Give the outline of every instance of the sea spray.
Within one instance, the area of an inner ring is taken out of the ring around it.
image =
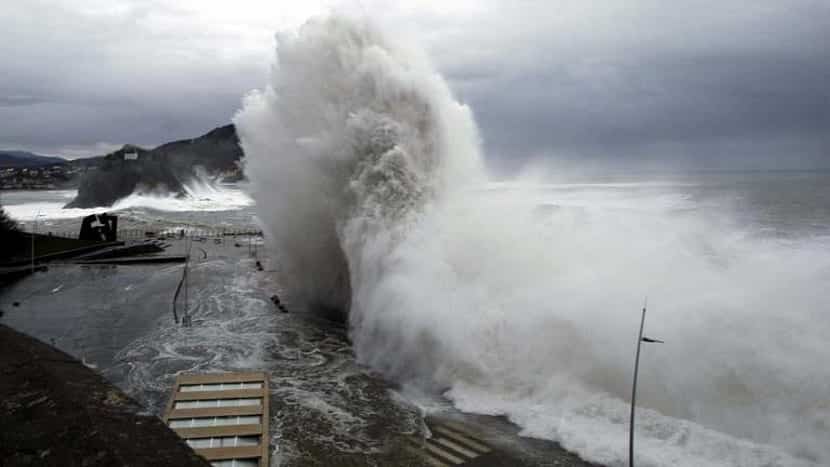
[[[380,236],[394,237],[404,235],[405,227],[438,193],[482,177],[475,128],[468,108],[454,101],[444,81],[431,69],[425,57],[390,42],[370,25],[338,17],[310,21],[296,34],[279,35],[279,67],[267,89],[250,93],[235,120],[247,158],[245,170],[251,180],[253,196],[262,204],[257,216],[268,229],[294,292],[312,305],[348,311],[352,299],[351,284],[375,268],[382,268],[383,252],[377,251],[382,262],[364,254],[364,247],[384,249],[376,242]],[[357,284],[371,287],[372,279]]]
[[[621,465],[626,456],[627,403],[638,311],[644,293],[655,303],[648,330],[668,343],[643,355],[638,465],[713,465],[768,466],[830,464],[830,406],[827,402],[830,350],[824,343],[830,323],[822,314],[822,287],[830,277],[830,258],[824,245],[808,242],[787,244],[757,238],[725,219],[704,215],[693,202],[664,190],[657,195],[624,197],[615,189],[597,189],[581,199],[554,186],[538,188],[519,181],[512,185],[489,184],[481,167],[476,130],[469,110],[454,100],[446,85],[422,54],[401,45],[366,20],[335,16],[313,19],[294,33],[278,35],[277,62],[266,89],[248,94],[236,119],[258,212],[291,290],[310,305],[347,311],[356,354],[361,361],[404,383],[443,389],[461,410],[508,415],[529,435],[557,440],[584,457],[611,465]]]
[[[235,211],[253,205],[253,200],[239,186],[218,184],[208,179],[194,179],[183,185],[184,196],[168,194],[137,192],[117,201],[113,205],[93,208],[64,208],[66,201],[77,196],[77,190],[63,190],[32,192],[14,192],[5,196],[13,198],[13,202],[5,207],[14,219],[24,224],[32,221],[36,216],[42,220],[73,219],[102,212],[121,213],[133,212],[137,210],[153,210],[165,212],[204,212]]]

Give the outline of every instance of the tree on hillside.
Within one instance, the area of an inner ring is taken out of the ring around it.
[[[20,248],[20,235],[18,227],[15,221],[11,219],[0,204],[0,261],[5,260],[13,256]]]
[[[9,232],[17,230],[17,226],[16,222],[9,217],[6,213],[2,206],[0,204],[0,232]]]

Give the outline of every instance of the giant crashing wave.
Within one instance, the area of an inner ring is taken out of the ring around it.
[[[254,196],[263,204],[257,215],[267,227],[294,292],[315,307],[347,313],[350,308],[360,308],[351,301],[360,297],[359,289],[383,274],[384,264],[372,255],[385,256],[380,250],[366,255],[366,248],[391,250],[420,212],[443,192],[483,177],[475,126],[468,108],[454,101],[445,82],[416,51],[402,49],[367,24],[334,17],[307,22],[298,35],[280,35],[279,68],[268,88],[251,93],[245,100],[244,109],[234,118],[247,159],[246,169]]]
[[[670,341],[656,357],[647,357],[642,403],[637,465],[799,466],[830,462],[830,406],[825,402],[829,352],[821,337],[830,330],[817,305],[830,268],[830,256],[811,245],[796,248],[756,241],[691,214],[681,216],[674,212],[608,211],[591,206],[575,214],[566,210],[541,210],[521,189],[492,194],[482,167],[477,131],[469,109],[454,100],[445,82],[418,50],[402,45],[365,19],[331,16],[309,20],[297,33],[278,34],[277,62],[266,88],[248,95],[236,120],[258,215],[282,271],[281,282],[309,306],[346,312],[357,359],[394,379],[431,388],[451,388],[443,394],[463,410],[507,416],[525,429],[522,434],[556,440],[591,461],[620,466],[625,460],[632,323],[642,294],[652,291],[668,305],[659,324],[660,336]],[[781,329],[798,336],[798,342],[768,337]],[[738,339],[725,338],[724,330],[741,330]]]

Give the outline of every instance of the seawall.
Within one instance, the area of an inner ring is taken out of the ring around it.
[[[99,375],[69,355],[6,326],[0,325],[0,439],[0,458],[5,466],[162,466],[205,467],[210,465],[195,453],[157,417],[143,411],[141,406]]]

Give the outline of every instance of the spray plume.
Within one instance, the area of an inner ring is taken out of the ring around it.
[[[311,20],[293,34],[279,34],[277,59],[268,86],[247,96],[236,120],[258,213],[293,294],[313,306],[346,311],[357,356],[364,363],[402,382],[440,389],[462,410],[505,415],[524,428],[524,435],[554,439],[591,460],[619,466],[625,458],[632,343],[643,293],[665,305],[651,314],[650,331],[671,343],[643,357],[641,401],[646,408],[638,417],[638,465],[703,465],[774,466],[830,463],[830,406],[826,401],[830,353],[822,338],[830,331],[819,310],[821,284],[830,274],[830,258],[815,245],[787,245],[750,238],[727,224],[707,220],[670,193],[647,199],[626,199],[612,189],[591,191],[588,197],[568,200],[569,192],[555,186],[489,183],[481,165],[477,132],[469,109],[454,100],[446,84],[418,51],[402,46],[365,19],[333,16]]]

